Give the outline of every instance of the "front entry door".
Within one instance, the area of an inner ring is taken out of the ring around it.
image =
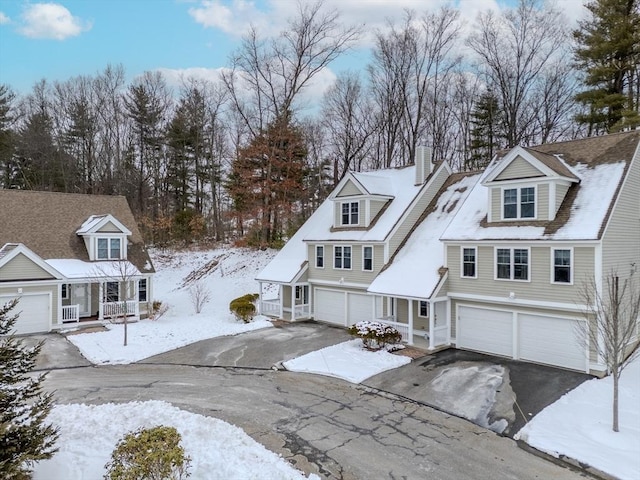
[[[90,299],[90,295],[89,284],[73,284],[72,292],[72,296],[71,303],[79,305],[79,315],[85,317],[91,315],[90,308],[91,303]]]

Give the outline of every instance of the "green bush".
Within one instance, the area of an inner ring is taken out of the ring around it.
[[[371,350],[378,350],[390,345],[398,344],[402,340],[402,336],[395,328],[380,322],[366,321],[361,321],[352,326],[348,330],[349,333],[362,339],[364,347]]]
[[[136,430],[125,435],[112,453],[110,462],[106,464],[107,472],[104,476],[105,480],[181,480],[189,477],[190,457],[186,456],[184,450],[180,445],[181,436],[174,427],[158,426],[153,428]]]
[[[255,301],[259,298],[259,294],[247,294],[231,301],[229,307],[231,312],[235,315],[236,319],[241,320],[245,323],[249,323],[255,315],[256,311]]]

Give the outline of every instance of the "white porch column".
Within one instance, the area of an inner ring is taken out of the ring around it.
[[[429,350],[433,350],[435,346],[435,307],[434,302],[430,301],[428,302],[429,308]]]
[[[372,295],[371,298],[372,298],[373,306],[372,310],[373,312],[373,316],[374,318],[370,320],[375,320],[380,317],[377,311],[377,305],[376,298],[378,298],[374,295]]]
[[[414,318],[413,307],[414,301],[410,299],[407,300],[408,304],[408,343],[409,345],[413,345],[413,332]]]
[[[284,313],[283,310],[284,309],[283,304],[283,285],[281,284],[279,284],[279,292],[278,296],[280,309],[279,316],[279,318],[283,319],[284,318],[283,313]]]
[[[98,319],[102,321],[104,317],[103,313],[104,293],[104,282],[99,282],[99,290],[98,294],[99,306],[99,312]]]
[[[261,315],[262,315],[262,298],[263,286],[262,282],[259,282],[259,289],[258,308],[258,314]]]
[[[295,316],[296,300],[295,298],[296,284],[293,284],[291,288],[291,322],[295,321]]]

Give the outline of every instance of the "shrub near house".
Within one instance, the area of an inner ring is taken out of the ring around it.
[[[231,312],[235,315],[236,319],[241,320],[245,323],[249,323],[255,315],[256,311],[255,301],[259,298],[259,294],[247,294],[231,301],[229,306]]]

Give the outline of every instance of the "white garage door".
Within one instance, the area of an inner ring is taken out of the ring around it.
[[[348,321],[350,326],[360,321],[374,321],[373,314],[374,313],[373,306],[374,297],[362,294],[348,293]]]
[[[314,291],[314,316],[315,320],[346,326],[345,309],[345,293],[317,288]]]
[[[50,294],[46,294],[23,295],[15,308],[9,314],[19,314],[18,320],[14,326],[17,334],[22,334],[46,332],[50,330],[51,320],[51,315]],[[3,305],[15,297],[5,297],[0,297],[0,304]]]
[[[505,356],[513,357],[513,316],[512,312],[471,307],[467,306],[458,306],[457,347]]]
[[[565,367],[579,370],[586,371],[587,354],[585,348],[578,339],[576,329],[580,326],[584,327],[584,322],[575,320],[520,313],[518,317],[518,329],[519,355],[521,359],[557,366]]]

